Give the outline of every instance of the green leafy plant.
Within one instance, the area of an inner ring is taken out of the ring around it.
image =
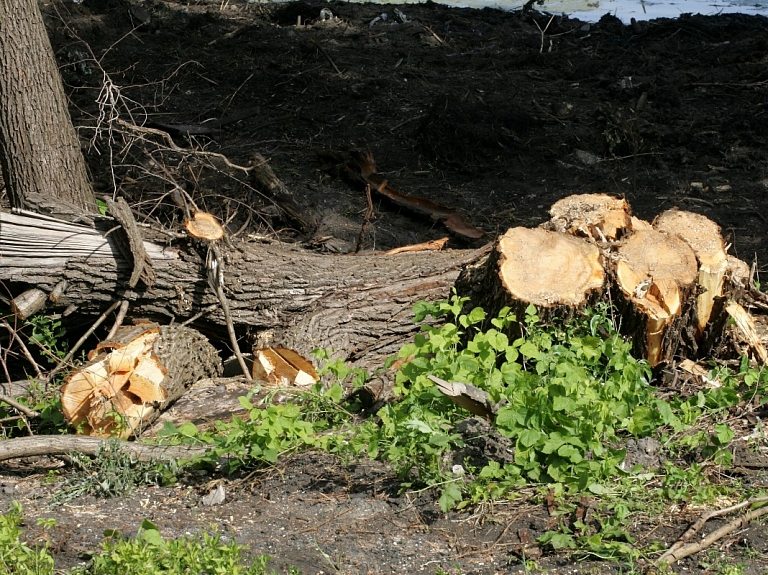
[[[23,518],[21,506],[17,502],[13,502],[7,512],[0,515],[0,573],[11,573],[19,575],[52,575],[54,571],[54,561],[46,546],[34,547],[25,543],[20,539],[22,532],[20,528]],[[37,524],[44,529],[53,527],[56,523],[49,520],[42,520]]]
[[[68,350],[68,342],[65,338],[66,334],[66,330],[61,321],[61,317],[57,315],[46,315],[38,314],[26,320],[25,325],[31,327],[31,334],[28,340],[42,349],[47,361],[52,364],[65,357]]]
[[[395,390],[400,399],[378,412],[381,423],[377,429],[364,425],[358,437],[349,441],[371,456],[380,456],[393,463],[402,477],[442,488],[441,505],[444,510],[462,502],[465,493],[474,501],[486,497],[504,497],[524,483],[553,483],[573,492],[588,490],[600,492],[600,483],[621,472],[618,467],[624,457],[620,438],[647,434],[672,421],[671,412],[663,401],[655,399],[647,363],[632,358],[629,344],[615,331],[603,306],[570,323],[542,328],[534,307],[527,308],[523,335],[511,341],[507,334],[516,319],[507,307],[488,322],[484,311],[477,307],[464,314],[465,298],[454,297],[451,301],[416,305],[416,321],[432,316],[438,325],[425,325],[422,333],[400,350],[399,357],[409,360],[396,375]],[[515,462],[503,464],[493,461],[469,477],[455,477],[444,453],[463,444],[461,439],[451,431],[455,423],[469,415],[436,390],[428,375],[468,383],[488,392],[492,401],[500,405],[494,423],[499,432],[514,441]]]
[[[240,398],[240,403],[248,412],[245,418],[235,417],[229,422],[216,421],[213,432],[200,432],[191,422],[178,427],[168,423],[158,435],[161,439],[175,443],[199,443],[211,445],[211,454],[203,458],[202,463],[220,468],[224,461],[223,471],[230,473],[239,468],[275,463],[281,455],[303,449],[328,449],[334,438],[334,433],[324,433],[334,428],[341,434],[341,427],[353,417],[353,413],[347,410],[343,402],[344,393],[340,384],[335,383],[326,388],[319,384],[306,391],[298,392],[290,404],[272,404],[270,395],[255,404],[252,400],[254,392]]]
[[[162,537],[156,525],[149,521],[145,520],[135,538],[128,539],[113,531],[106,533],[108,539],[102,544],[100,552],[94,558],[88,571],[89,575],[113,575],[119,572],[123,575],[153,575],[160,573],[171,575],[183,575],[189,573],[205,573],[209,575],[267,575],[276,573],[268,569],[269,555],[260,555],[248,562],[244,556],[245,548],[234,541],[224,542],[221,536],[215,533],[202,533],[199,538],[188,536],[177,539],[167,540]],[[290,575],[298,575],[298,571],[291,567]]]

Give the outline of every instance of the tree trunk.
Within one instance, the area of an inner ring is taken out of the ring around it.
[[[410,252],[393,255],[321,255],[283,244],[267,245],[248,244],[225,252],[224,284],[233,322],[241,336],[248,328],[257,347],[280,346],[294,349],[306,357],[315,348],[330,348],[359,367],[379,368],[384,358],[395,353],[418,327],[412,323],[412,307],[417,301],[447,298],[462,265],[475,257],[474,251]],[[224,335],[225,319],[218,300],[208,284],[204,264],[205,246],[199,255],[192,244],[183,248],[168,248],[144,242],[158,278],[150,289],[130,290],[127,283],[133,268],[112,244],[113,239],[90,228],[49,218],[0,213],[0,281],[6,281],[15,296],[31,284],[48,293],[64,279],[69,287],[57,302],[61,306],[76,306],[78,313],[97,316],[117,298],[128,297],[131,315],[162,323],[181,322],[205,310],[210,310],[193,324],[204,331],[217,330]]]
[[[28,194],[36,193],[69,203],[89,212],[95,211],[95,201],[78,141],[67,107],[67,101],[49,39],[36,0],[0,0],[0,111],[0,162],[12,206],[18,208],[28,207],[26,200]]]

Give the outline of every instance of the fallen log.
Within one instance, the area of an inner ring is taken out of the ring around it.
[[[374,369],[381,366],[384,358],[396,353],[408,336],[419,329],[412,323],[412,307],[417,301],[446,299],[463,264],[478,257],[474,251],[416,252],[365,257],[350,255],[320,255],[286,244],[271,245],[238,243],[236,249],[226,250],[225,289],[235,327],[241,338],[248,330],[259,347],[286,346],[306,356],[315,348],[330,348],[357,366]],[[129,298],[131,315],[160,323],[182,322],[206,310],[212,310],[191,325],[209,333],[213,331],[226,339],[225,318],[218,299],[206,280],[205,255],[183,239],[171,247],[145,242],[145,249],[152,259],[157,278],[152,287],[131,290],[127,283],[133,268],[112,244],[112,238],[89,227],[37,216],[0,213],[0,279],[16,294],[32,285],[48,293],[64,279],[68,285],[66,292],[58,298],[55,310],[76,309],[78,314],[97,316],[117,298]]]

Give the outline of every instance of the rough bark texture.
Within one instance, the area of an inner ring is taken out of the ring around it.
[[[293,246],[247,244],[227,253],[224,273],[225,289],[234,322],[239,331],[252,330],[258,347],[277,345],[291,348],[306,356],[315,348],[332,348],[339,355],[361,365],[379,368],[381,359],[396,352],[416,327],[412,322],[412,305],[418,301],[447,298],[462,265],[475,257],[473,252],[421,252],[392,255],[318,255]],[[222,330],[224,318],[215,295],[209,287],[203,262],[193,246],[182,246],[177,250],[148,245],[147,251],[153,259],[157,280],[151,288],[131,291],[127,289],[132,266],[98,234],[86,227],[67,224],[81,242],[96,242],[103,247],[90,257],[86,243],[73,255],[71,245],[60,250],[58,245],[30,248],[25,256],[24,247],[6,233],[10,226],[0,225],[0,252],[13,249],[14,257],[0,257],[0,280],[6,281],[15,292],[14,284],[35,285],[48,293],[62,278],[68,280],[69,288],[59,301],[61,306],[76,305],[79,313],[94,315],[101,313],[116,297],[130,297],[132,317],[143,317],[165,324],[172,320],[181,322],[212,306],[212,310],[193,325],[201,328]],[[20,218],[15,237],[25,222],[40,236],[47,223],[37,218]],[[15,216],[0,213],[0,224]]]
[[[18,208],[26,207],[25,196],[29,193],[37,193],[69,202],[87,211],[95,211],[95,202],[76,134],[67,109],[67,102],[51,46],[36,0],[0,0],[0,121],[0,161],[12,205]]]

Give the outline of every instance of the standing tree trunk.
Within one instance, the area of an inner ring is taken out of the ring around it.
[[[89,212],[95,211],[95,199],[87,175],[77,136],[67,109],[67,101],[52,49],[36,0],[0,0],[0,122],[0,159],[4,178],[13,207],[22,208],[27,207],[27,197],[34,194],[69,203]]]

